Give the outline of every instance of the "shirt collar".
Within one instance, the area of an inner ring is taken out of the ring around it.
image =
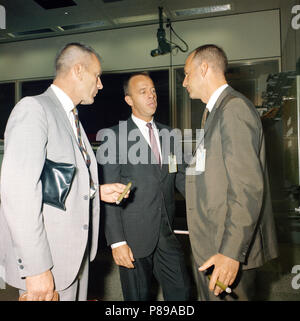
[[[139,118],[132,114],[131,116],[133,121],[134,121],[135,124],[139,127],[143,127],[143,126],[145,127],[147,123],[151,123],[154,128],[156,127],[152,117],[151,121],[147,122]]]
[[[216,90],[214,92],[211,96],[206,106],[207,110],[208,108],[209,112],[211,112],[216,102],[222,93],[228,86],[228,84],[225,84],[221,86]]]
[[[51,84],[51,87],[55,94],[58,99],[62,105],[67,114],[73,110],[71,109],[75,109],[73,108],[75,107],[73,102],[69,96],[61,89],[57,86],[53,84]]]

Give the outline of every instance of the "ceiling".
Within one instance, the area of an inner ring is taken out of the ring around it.
[[[151,24],[158,23],[158,6],[163,7],[164,15],[164,19],[168,18],[172,21],[186,20],[212,16],[224,15],[255,11],[275,9],[279,8],[281,0],[0,0],[0,4],[5,8],[6,14],[6,28],[0,30],[0,43],[47,37],[98,30],[120,28],[145,24]],[[177,12],[184,9],[223,5],[229,4],[231,6],[229,11],[217,12],[201,14],[197,13],[189,16]]]

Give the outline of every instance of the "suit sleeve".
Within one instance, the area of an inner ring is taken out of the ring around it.
[[[261,144],[261,128],[259,125],[259,120],[242,99],[236,98],[226,105],[222,111],[220,126],[220,133],[222,144],[222,152],[224,164],[228,182],[227,199],[227,210],[225,222],[225,228],[219,252],[243,263],[247,254],[256,226],[259,216],[262,204],[264,179],[259,157],[259,152]]]
[[[175,184],[176,188],[182,195],[185,199],[185,174],[187,163],[186,165],[185,161],[182,148],[182,140],[181,131],[177,131],[177,129],[173,129],[172,131],[174,134],[174,140],[170,142],[172,143],[170,144],[174,143],[173,150],[174,155],[176,155],[177,163],[177,171],[175,180]]]
[[[44,164],[46,155],[47,135],[47,120],[43,108],[39,105],[35,99],[28,97],[20,101],[14,108],[8,121],[5,133],[5,149],[1,173],[1,196],[4,215],[9,227],[16,253],[16,264],[19,263],[20,271],[20,276],[23,277],[39,274],[51,268],[53,264],[50,250],[43,221],[42,208],[42,189],[40,177]]]
[[[185,185],[186,165],[184,162],[184,160],[182,160],[183,162],[182,164],[178,164],[178,169],[176,175],[175,185],[177,189],[182,195],[185,199]]]
[[[106,129],[101,131],[101,135],[100,136],[104,139],[101,144],[97,151],[97,160],[100,166],[99,169],[100,184],[115,183],[121,182],[121,165],[119,164],[118,145],[117,139],[117,134],[110,129]],[[123,225],[121,216],[122,214],[120,205],[113,204],[107,203],[103,203],[104,215],[105,234],[108,245],[120,242],[126,240],[123,229]],[[106,159],[105,155],[109,155]]]

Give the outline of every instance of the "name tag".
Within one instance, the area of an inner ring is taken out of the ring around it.
[[[206,153],[206,149],[202,148],[198,148],[196,154],[196,171],[203,172],[205,171],[205,165]]]
[[[176,155],[172,154],[171,153],[168,157],[169,169],[169,173],[176,173],[177,171],[177,164]]]

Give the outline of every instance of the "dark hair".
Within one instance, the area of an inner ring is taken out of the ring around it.
[[[225,73],[227,69],[228,64],[228,60],[226,54],[222,48],[217,46],[218,45],[210,44],[206,44],[195,49],[194,52],[195,53],[193,59],[197,59],[202,62],[204,60],[205,60],[212,63],[212,68],[214,68]]]
[[[100,57],[98,53],[91,47],[81,43],[75,42],[74,42],[66,44],[63,48],[62,47],[59,51],[56,56],[55,61],[55,70],[56,74],[60,73],[62,71],[66,70],[70,65],[74,57],[74,53],[76,52],[80,52],[82,54],[95,55],[99,60],[100,62]]]
[[[132,78],[136,76],[145,76],[151,78],[148,72],[144,71],[140,71],[142,72],[136,72],[131,74],[124,82],[123,86],[124,94],[125,96],[129,95],[129,83]]]

